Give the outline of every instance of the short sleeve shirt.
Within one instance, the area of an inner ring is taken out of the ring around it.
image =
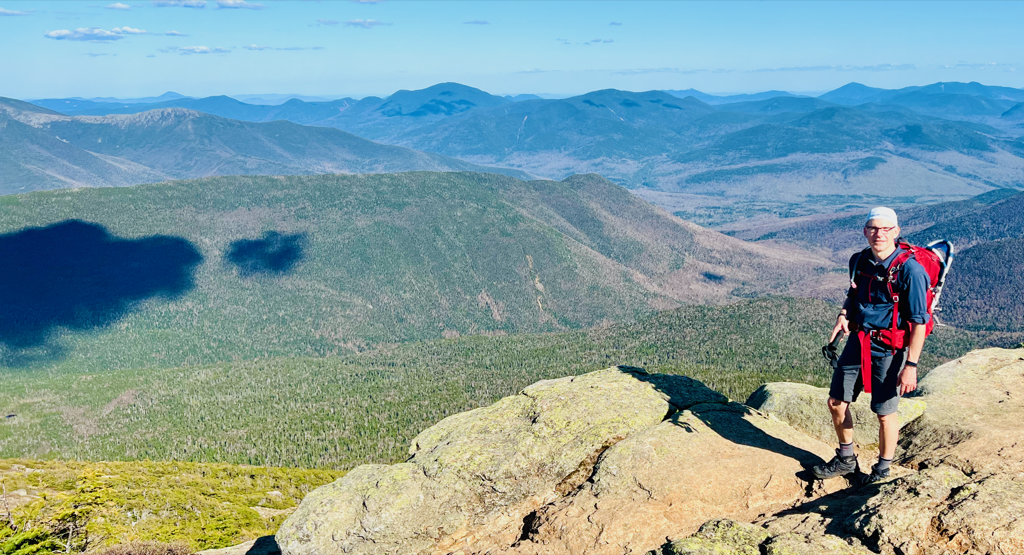
[[[849,267],[854,276],[857,287],[848,294],[852,301],[849,306],[851,310],[850,321],[862,329],[870,330],[892,328],[893,300],[886,282],[889,266],[904,249],[898,248],[881,263],[875,261],[871,251],[866,249],[850,258]],[[914,258],[910,258],[899,270],[893,289],[900,297],[897,326],[904,327],[907,322],[925,325],[929,320],[927,295],[930,279],[926,271]]]

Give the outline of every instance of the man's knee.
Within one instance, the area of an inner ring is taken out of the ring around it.
[[[830,411],[834,414],[840,415],[845,414],[848,403],[844,401],[830,397],[829,397],[827,401],[827,405]]]
[[[884,427],[894,425],[898,425],[899,419],[897,413],[891,413],[889,414],[876,414],[876,415],[881,426]]]

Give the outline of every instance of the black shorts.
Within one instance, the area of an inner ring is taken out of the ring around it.
[[[899,388],[899,374],[903,367],[906,357],[906,349],[900,349],[894,356],[891,350],[884,353],[872,352],[872,377],[871,410],[878,415],[883,416],[897,412],[900,399]],[[831,398],[847,402],[855,402],[863,388],[860,363],[860,345],[855,333],[848,341],[838,361],[838,366],[833,375],[829,393]]]

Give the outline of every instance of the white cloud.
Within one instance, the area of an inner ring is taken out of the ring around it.
[[[260,46],[253,44],[249,45],[243,46],[244,49],[254,51],[259,51],[271,49],[273,47],[267,46]]]
[[[391,25],[391,23],[386,23],[373,19],[366,20],[360,19],[345,21],[344,25],[351,27],[358,27],[366,29],[370,29],[374,27]]]
[[[130,10],[131,6],[119,2],[105,6],[106,9],[121,10]]]
[[[130,27],[124,26],[126,27],[116,28],[112,29],[111,31],[118,34],[129,34],[136,35],[145,34],[149,34],[149,32],[144,30],[136,29]]]
[[[166,36],[187,37],[188,35],[179,32],[175,30],[171,30],[164,33],[165,37]]]
[[[913,64],[878,64],[865,66],[843,65],[807,66],[801,66],[774,68],[764,68],[752,70],[750,72],[805,72],[828,71],[869,71],[873,72],[901,70],[914,70],[918,68]]]
[[[154,0],[154,5],[158,7],[175,7],[196,8],[198,9],[205,8],[207,4],[206,0]]]
[[[26,16],[31,14],[28,12],[13,11],[0,8],[0,16]]]
[[[245,0],[216,0],[219,9],[245,9],[260,10],[264,9],[264,5],[257,3],[250,3]]]
[[[473,20],[471,21],[467,21],[463,22],[464,24],[475,25],[490,25],[489,21],[483,20]]]
[[[44,37],[56,40],[82,41],[95,42],[106,42],[120,40],[124,38],[124,34],[105,30],[97,28],[78,28],[74,30],[56,30],[45,33]]]
[[[319,25],[331,26],[336,25],[339,23],[337,20],[327,19],[318,19],[316,20]]]
[[[200,46],[187,46],[183,47],[169,47],[160,49],[161,52],[168,53],[176,52],[182,55],[221,53],[229,53],[230,49],[216,47]]]

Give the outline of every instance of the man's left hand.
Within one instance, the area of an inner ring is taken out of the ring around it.
[[[907,366],[900,372],[899,379],[899,391],[901,396],[916,390],[917,386],[917,367]]]

